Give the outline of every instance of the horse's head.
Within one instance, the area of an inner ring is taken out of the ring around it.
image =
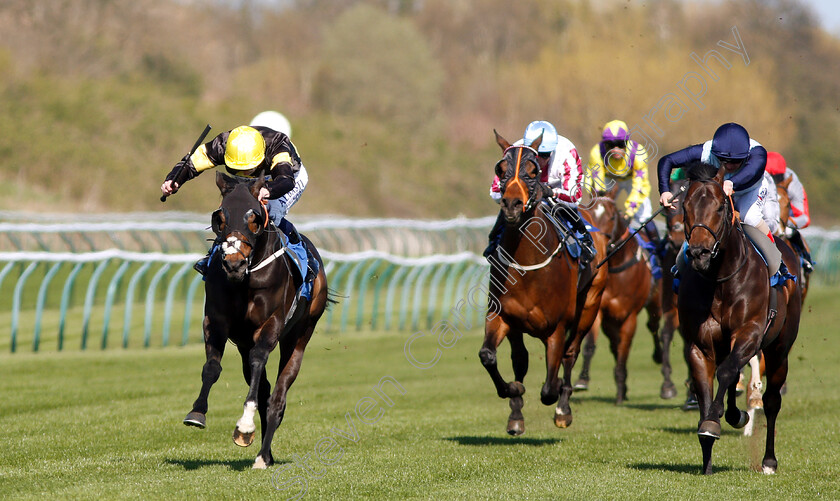
[[[222,204],[212,215],[212,229],[221,245],[223,255],[222,266],[229,280],[235,282],[242,282],[248,276],[248,270],[260,236],[265,230],[268,220],[267,213],[257,198],[259,191],[265,184],[264,177],[254,181],[233,178],[218,172],[216,182],[222,194]]]
[[[718,169],[705,163],[688,171],[690,182],[683,204],[684,230],[685,238],[688,243],[687,255],[691,260],[692,267],[697,271],[704,272],[709,270],[711,262],[717,255],[734,222],[734,213],[729,199],[724,193],[722,186],[725,171],[723,167]]]
[[[544,195],[543,186],[540,181],[541,173],[537,150],[542,141],[542,134],[528,146],[520,145],[512,145],[494,130],[497,143],[503,151],[503,158],[495,165],[495,172],[499,179],[502,197],[500,204],[507,225],[514,226],[520,224],[523,220],[523,216],[532,212]]]
[[[672,201],[675,211],[666,211],[666,224],[668,240],[673,247],[674,252],[678,252],[685,239],[685,231],[683,211],[683,197],[679,196],[675,196]],[[683,190],[687,189],[688,179],[681,179],[670,182],[670,191],[675,194],[679,194]]]
[[[791,209],[789,191],[789,186],[793,179],[792,176],[776,182],[777,196],[780,209],[780,219],[783,227],[787,227],[790,217]]]
[[[609,236],[609,244],[614,244],[623,238],[628,226],[627,222],[618,209],[614,199],[606,196],[601,196],[593,199],[591,203],[588,211],[593,217],[593,224],[598,227],[601,233]]]

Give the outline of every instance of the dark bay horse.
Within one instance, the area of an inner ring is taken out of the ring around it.
[[[776,473],[778,464],[774,452],[776,419],[781,406],[781,389],[788,373],[788,356],[797,335],[801,311],[801,290],[795,282],[789,281],[771,288],[768,267],[746,237],[742,226],[722,188],[724,170],[704,165],[689,171],[691,181],[683,203],[684,229],[690,266],[682,267],[678,303],[681,330],[688,345],[688,361],[700,408],[698,435],[703,455],[703,474],[712,473],[712,448],[721,433],[720,419],[723,415],[731,426],[740,428],[747,424],[749,414],[737,408],[735,388],[741,368],[761,349],[766,365],[767,387],[763,400],[767,425],[766,448],[762,464],[764,474]],[[776,245],[791,272],[798,273],[800,262],[789,246],[777,241]],[[714,392],[715,375],[719,386]],[[724,414],[724,396],[727,400]]]
[[[610,349],[616,361],[614,376],[617,389],[616,404],[623,403],[627,395],[627,362],[636,328],[638,313],[645,309],[648,315],[647,327],[653,338],[655,349],[654,360],[663,363],[663,382],[660,394],[663,398],[673,398],[676,394],[676,389],[670,378],[671,369],[666,350],[664,358],[658,332],[662,314],[661,295],[661,280],[654,279],[642,247],[631,234],[628,222],[619,211],[614,200],[608,197],[597,197],[591,201],[589,213],[593,215],[593,222],[608,238],[607,253],[614,253],[602,267],[607,268],[609,277],[601,299],[600,312],[591,331],[587,336],[583,352],[583,365],[580,378],[575,384],[575,389],[584,389],[588,384],[590,363],[593,356],[598,328],[602,328],[610,343]]]
[[[217,173],[217,184],[222,194],[221,207],[212,214],[212,228],[221,244],[220,251],[213,254],[206,276],[205,318],[203,324],[206,358],[201,377],[201,392],[183,423],[201,428],[205,428],[208,396],[211,387],[219,378],[223,353],[228,339],[235,344],[241,356],[244,377],[249,386],[242,417],[238,421],[232,437],[237,445],[248,446],[253,442],[256,429],[253,416],[258,410],[262,429],[262,444],[253,467],[265,468],[273,463],[271,444],[273,436],[284,416],[287,392],[299,373],[305,348],[328,302],[326,277],[321,259],[312,243],[305,236],[300,237],[321,266],[312,286],[311,300],[296,296],[299,280],[292,272],[293,264],[285,253],[278,231],[268,220],[268,214],[256,197],[265,180],[242,181]],[[270,353],[279,343],[280,349],[279,370],[273,394],[268,383],[265,367]]]
[[[501,209],[506,225],[497,254],[490,256],[491,265],[488,303],[489,309],[485,325],[485,337],[479,356],[494,383],[498,396],[510,399],[511,412],[507,427],[509,435],[524,434],[524,419],[522,412],[525,376],[528,368],[528,353],[523,341],[523,334],[527,333],[541,340],[546,348],[546,378],[540,394],[541,402],[548,406],[556,402],[555,424],[563,429],[573,422],[569,399],[572,392],[571,379],[573,365],[579,353],[581,341],[595,319],[606,280],[606,268],[596,271],[591,263],[580,271],[578,261],[566,252],[567,240],[559,237],[556,228],[558,216],[542,202],[545,187],[540,182],[540,172],[536,150],[542,139],[542,135],[529,146],[513,146],[496,132],[496,140],[505,154],[495,167],[501,184]],[[510,342],[514,381],[507,383],[499,373],[496,356],[497,348],[505,337]],[[598,255],[604,256],[606,240],[596,232],[593,236]],[[561,363],[564,371],[562,381],[558,374]],[[566,209],[558,203],[554,208]]]

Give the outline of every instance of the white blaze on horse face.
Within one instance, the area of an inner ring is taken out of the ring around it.
[[[257,406],[255,402],[250,401],[245,403],[243,415],[237,422],[237,429],[242,433],[246,434],[255,432],[255,428],[254,417]]]
[[[242,244],[241,240],[233,236],[229,236],[225,242],[222,242],[221,247],[224,253],[227,255],[239,253]]]
[[[596,218],[600,218],[603,214],[605,211],[605,207],[602,205],[597,205],[593,211],[595,215]]]

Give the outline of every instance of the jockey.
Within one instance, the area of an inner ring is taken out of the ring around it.
[[[803,186],[795,172],[787,166],[784,158],[779,152],[768,152],[766,170],[777,184],[791,177],[787,190],[790,201],[790,217],[784,230],[785,234],[805,259],[805,266],[811,270],[814,264],[798,230],[810,226],[810,217],[807,196]]]
[[[224,132],[200,147],[190,156],[186,156],[172,169],[161,186],[162,193],[167,196],[177,192],[183,183],[212,168],[216,168],[227,175],[243,178],[266,177],[266,184],[259,192],[258,199],[265,203],[270,218],[278,229],[288,236],[290,245],[302,245],[296,229],[285,217],[291,207],[299,200],[308,183],[308,176],[294,145],[286,134],[263,126],[240,126],[230,131]],[[195,268],[201,274],[205,274],[214,246],[206,257],[196,263]]]
[[[735,123],[727,123],[719,127],[714,134],[713,139],[701,144],[693,145],[660,158],[658,165],[660,204],[671,209],[676,210],[671,201],[673,196],[668,185],[671,171],[675,168],[694,161],[699,161],[719,167],[723,166],[725,170],[723,190],[727,196],[732,196],[734,207],[739,213],[743,223],[756,227],[773,242],[772,230],[777,224],[773,217],[771,207],[765,208],[768,192],[764,176],[767,152],[759,143],[750,138],[745,128]]]
[[[595,256],[594,244],[591,235],[577,209],[577,205],[582,195],[581,187],[583,180],[582,162],[573,143],[566,138],[557,134],[556,129],[549,121],[534,121],[527,126],[523,139],[517,141],[514,146],[523,145],[528,146],[542,134],[542,140],[537,150],[537,160],[541,170],[541,183],[547,184],[553,195],[549,203],[562,205],[572,210],[555,211],[563,214],[572,227],[582,247],[580,258],[583,264],[590,262]],[[489,236],[489,245],[483,254],[488,258],[498,246],[504,229],[504,220],[500,212]],[[490,189],[490,197],[498,204],[501,200],[500,179],[496,176]]]
[[[654,222],[650,219],[652,210],[649,198],[651,188],[648,178],[647,152],[642,145],[630,139],[629,129],[624,121],[612,120],[605,125],[602,132],[602,140],[591,149],[585,178],[586,188],[591,194],[600,191],[609,191],[613,183],[618,183],[619,192],[626,192],[625,213],[630,219],[631,229],[636,230],[644,224],[644,230],[650,241],[658,248],[660,247],[660,237]],[[607,186],[606,178],[611,180],[610,186]]]

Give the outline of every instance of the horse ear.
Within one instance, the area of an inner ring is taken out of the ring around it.
[[[543,139],[543,137],[544,131],[540,133],[540,134],[529,146],[536,151],[540,145]]]
[[[721,165],[714,179],[714,180],[720,184],[722,184],[724,180],[724,176],[726,172],[725,167]]]
[[[778,183],[777,184],[786,190],[788,189],[793,179],[793,176],[791,176]]]
[[[216,171],[216,182],[217,186],[223,194],[225,193],[229,183],[228,182],[229,178],[219,171]]]
[[[250,190],[254,198],[259,198],[259,193],[261,189],[265,186],[265,176],[263,175],[252,185]]]
[[[497,144],[500,146],[503,151],[510,147],[511,145],[507,140],[500,135],[498,133],[494,128],[494,132]]]

